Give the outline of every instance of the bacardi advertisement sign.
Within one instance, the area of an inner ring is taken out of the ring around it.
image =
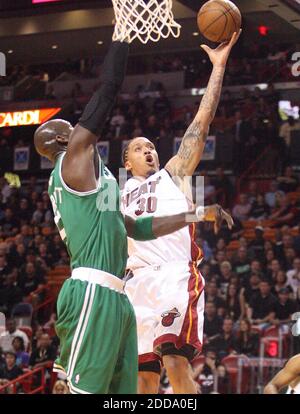
[[[16,112],[0,112],[0,128],[3,127],[28,126],[26,125],[38,125],[43,123],[50,119],[54,116],[59,112],[60,112],[61,108],[48,108],[44,109],[39,109],[27,110]]]

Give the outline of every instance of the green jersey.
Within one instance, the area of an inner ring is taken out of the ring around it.
[[[61,166],[64,155],[63,153],[57,160],[50,177],[48,190],[54,212],[54,219],[62,239],[66,244],[71,260],[71,268],[86,267],[102,270],[121,278],[124,276],[127,258],[127,236],[123,217],[119,208],[119,187],[114,177],[100,160],[99,180],[96,189],[88,192],[80,192],[70,189],[61,177]]]

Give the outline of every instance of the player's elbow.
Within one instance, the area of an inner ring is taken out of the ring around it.
[[[131,217],[127,216],[125,216],[125,226],[127,234],[128,237],[133,238],[134,234],[135,222]]]

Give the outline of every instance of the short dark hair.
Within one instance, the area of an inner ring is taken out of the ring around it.
[[[269,279],[265,278],[261,278],[260,283],[267,283],[270,287],[271,285],[271,283]]]
[[[25,349],[24,339],[22,337],[18,336],[15,336],[12,342],[13,344],[15,340],[19,340],[21,345],[21,350],[24,351]]]
[[[129,148],[129,146],[133,139],[130,139],[126,144],[123,149],[122,154],[122,162],[125,167],[125,164],[127,160]]]
[[[7,351],[5,354],[5,358],[7,355],[10,355],[14,357],[16,360],[16,354],[15,353],[11,351]]]

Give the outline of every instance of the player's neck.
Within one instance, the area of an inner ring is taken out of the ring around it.
[[[145,181],[147,179],[151,176],[155,174],[158,171],[152,171],[146,174],[140,175],[142,174],[137,175],[139,174],[132,174],[133,178],[141,182]]]

